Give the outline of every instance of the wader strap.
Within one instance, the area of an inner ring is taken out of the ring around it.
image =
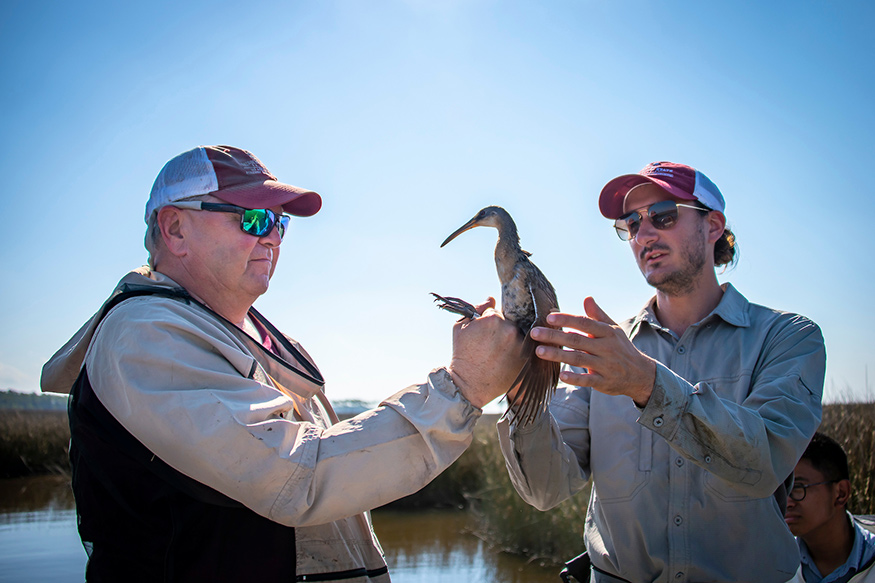
[[[187,304],[195,304],[225,324],[228,329],[235,332],[240,329],[224,317],[193,297],[183,288],[160,288],[146,285],[126,284],[121,287],[119,292],[106,303],[100,316],[101,320],[109,311],[120,303],[130,298],[154,295],[177,299]],[[297,362],[304,370],[291,366],[282,358],[265,347],[259,342],[253,343],[267,358],[282,363],[289,371],[320,387],[324,387],[325,382],[319,370],[308,360],[301,353],[279,330],[254,308],[250,307],[249,313],[271,333],[282,346],[292,354]]]
[[[625,579],[600,569],[592,564],[590,560],[587,551],[565,563],[566,567],[560,573],[560,577],[564,583],[571,583],[575,581],[579,583],[589,583],[591,579],[591,575],[592,571],[610,577],[614,580],[628,583],[632,583]]]
[[[362,568],[330,573],[296,575],[296,582],[320,582],[342,580],[363,577],[374,578],[388,573],[388,567],[384,566],[377,569],[369,570]]]

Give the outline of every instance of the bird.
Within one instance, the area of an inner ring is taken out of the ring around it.
[[[546,318],[549,313],[559,309],[557,297],[553,286],[541,271],[529,258],[532,254],[521,248],[516,224],[509,213],[501,206],[487,206],[454,232],[441,245],[441,249],[461,234],[476,227],[492,227],[498,230],[498,237],[495,249],[495,263],[501,286],[501,311],[505,319],[515,323],[524,336],[523,355],[527,360],[512,387],[520,384],[520,388],[510,405],[521,425],[528,425],[546,408],[550,398],[554,393],[559,380],[560,364],[536,357],[535,352],[536,344],[531,337],[531,330],[536,326],[546,326]],[[479,316],[473,305],[458,298],[440,296],[432,292],[439,308],[473,319]]]

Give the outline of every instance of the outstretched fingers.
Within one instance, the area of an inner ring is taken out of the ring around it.
[[[567,332],[542,328],[537,328],[532,330],[532,337],[540,343],[535,352],[538,357],[545,360],[583,367],[593,366],[594,356],[587,350],[592,348],[587,343],[593,339],[575,332]]]
[[[540,343],[535,354],[540,358],[586,369],[582,372],[564,370],[559,378],[570,385],[587,386],[609,395],[627,395],[640,404],[648,402],[656,374],[655,362],[636,348],[623,331],[590,297],[584,301],[585,317],[562,313],[552,313],[547,318],[547,323],[557,328],[539,327],[532,330],[532,337]]]
[[[584,309],[588,317],[599,322],[613,326],[617,324],[601,308],[591,296],[584,299]]]

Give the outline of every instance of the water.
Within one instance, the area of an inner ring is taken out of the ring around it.
[[[375,529],[384,551],[393,583],[438,583],[485,582],[524,583],[561,583],[558,574],[560,568],[527,562],[525,558],[493,549],[469,532],[474,526],[470,516],[465,512],[441,511],[396,512],[388,510],[379,510],[372,514]]]
[[[455,583],[464,582],[555,583],[559,581],[557,567],[525,562],[523,558],[494,550],[469,532],[474,528],[467,513],[455,511],[431,511],[397,512],[389,510],[380,510],[373,513],[373,521],[388,562],[393,583]],[[62,477],[46,476],[0,480],[0,583],[59,583],[83,581],[86,556],[76,532],[75,506],[68,480]]]
[[[51,476],[46,477],[0,480],[0,582],[57,583],[83,581],[86,556],[76,531],[76,521],[73,498],[67,478]]]

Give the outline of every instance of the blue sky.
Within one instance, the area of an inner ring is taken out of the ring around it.
[[[477,228],[440,250],[442,240],[484,206],[498,203],[516,218],[523,245],[556,287],[562,309],[580,313],[583,299],[591,294],[616,321],[635,314],[651,295],[628,250],[597,211],[597,194],[606,181],[660,159],[687,163],[704,171],[725,193],[729,223],[740,239],[739,266],[720,275],[754,302],[808,315],[822,326],[829,350],[825,400],[874,399],[875,361],[871,347],[873,280],[867,234],[875,134],[872,4],[863,2],[553,2],[324,0],[288,2],[5,2],[0,21],[0,164],[5,221],[0,234],[0,301],[5,327],[0,339],[0,389],[37,390],[40,366],[97,308],[126,271],[145,262],[143,210],[152,182],[166,160],[199,144],[230,144],[253,151],[280,180],[319,191],[324,209],[314,218],[294,220],[271,290],[255,304],[280,328],[303,343],[324,371],[329,396],[377,401],[449,361],[452,316],[433,308],[429,291],[476,300],[500,293],[492,257],[496,231]]]

